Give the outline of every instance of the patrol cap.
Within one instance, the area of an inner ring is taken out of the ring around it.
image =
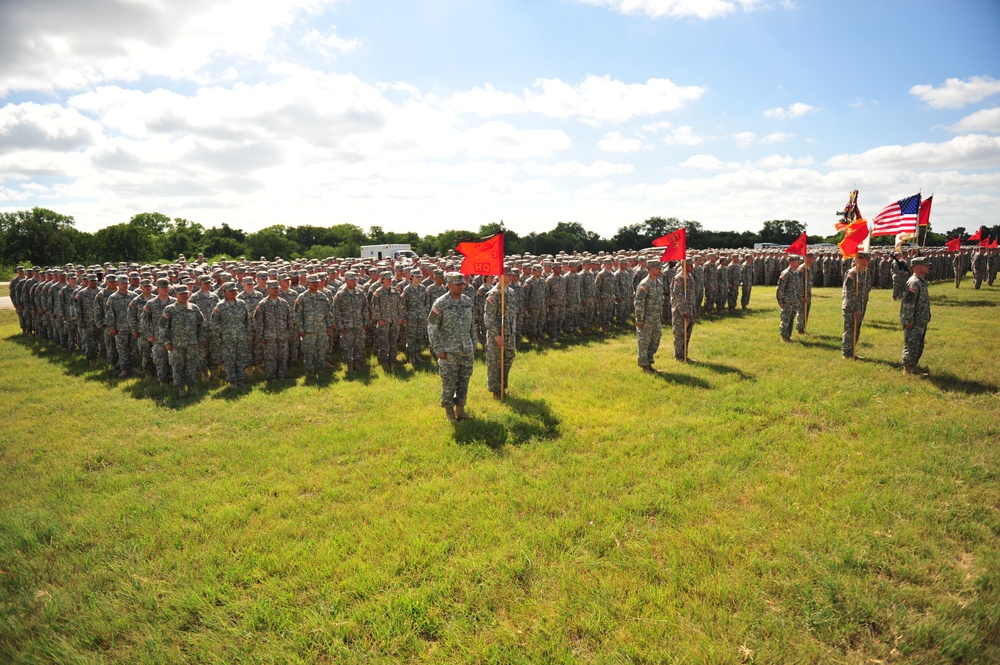
[[[255,281],[253,277],[249,276],[246,276],[240,281],[244,284],[254,284]]]
[[[662,268],[662,262],[658,259],[647,259],[647,268]]]
[[[238,291],[237,286],[235,282],[229,281],[223,284],[223,291]]]
[[[859,259],[866,259],[864,260],[870,259],[870,254],[866,252],[863,252],[859,251],[856,258]]]
[[[198,278],[198,283],[203,284],[211,283],[212,279],[209,275],[203,275]]]
[[[411,277],[419,277],[423,274],[422,273],[420,269],[412,269],[409,273]]]
[[[152,280],[148,278],[143,278],[145,279],[140,279],[139,283],[140,287],[149,286],[153,285],[152,284]]]
[[[380,271],[379,277],[380,275],[380,279],[390,279],[394,276],[393,275],[392,271],[386,270],[381,272]]]
[[[357,272],[354,270],[350,270],[346,271],[344,276],[346,281],[347,280],[355,280],[359,277],[358,276]]]
[[[307,282],[312,283],[316,283],[320,282],[320,276],[316,274],[310,274],[307,278]]]
[[[463,284],[465,280],[463,274],[459,272],[449,272],[446,276],[446,281],[450,284]]]
[[[789,255],[788,260],[789,262],[793,261],[797,262],[801,262],[802,260],[801,256],[792,254],[794,255]],[[860,257],[860,252],[859,255]]]
[[[187,285],[182,284],[174,287],[174,294],[188,294],[189,290]]]
[[[910,263],[911,267],[914,266],[925,266],[925,267],[930,265],[930,259],[926,257],[921,256],[917,256],[910,259]]]
[[[265,285],[267,289],[278,289],[280,286],[278,280],[268,280]]]
[[[435,269],[433,272],[434,276],[439,277],[444,277],[445,273],[442,269]]]

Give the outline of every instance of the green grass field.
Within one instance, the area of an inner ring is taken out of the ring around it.
[[[88,662],[891,663],[1000,663],[1000,343],[997,336],[1000,290],[933,285],[933,317],[923,361],[930,378],[903,377],[898,309],[885,291],[874,291],[856,363],[841,359],[839,290],[817,290],[809,336],[782,346],[772,288],[758,287],[750,314],[702,321],[693,332],[690,366],[673,363],[669,336],[658,354],[659,375],[644,375],[636,368],[634,335],[519,350],[506,403],[487,400],[484,365],[476,366],[468,407],[474,419],[451,427],[438,404],[439,382],[435,371],[371,371],[348,378],[339,366],[317,383],[295,378],[273,388],[258,382],[242,392],[211,384],[188,400],[147,380],[126,378],[18,337],[14,312],[0,313],[0,662]]]

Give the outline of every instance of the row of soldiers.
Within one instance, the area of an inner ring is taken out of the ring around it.
[[[289,366],[301,357],[307,375],[315,375],[331,361],[338,345],[347,370],[357,370],[369,348],[388,369],[401,349],[414,364],[428,343],[425,321],[434,301],[449,291],[444,282],[445,271],[459,267],[455,258],[424,258],[413,264],[326,261],[309,263],[269,262],[224,262],[214,266],[181,260],[171,266],[67,266],[59,269],[21,268],[11,284],[11,293],[23,330],[81,352],[91,363],[101,358],[118,367],[123,375],[141,371],[167,381],[173,373],[166,338],[158,333],[164,309],[176,301],[178,286],[188,287],[188,302],[200,310],[203,323],[198,355],[199,368],[209,374],[225,366],[229,380],[241,384],[245,368],[261,368],[269,379],[283,379]],[[569,256],[508,256],[517,336],[535,340],[628,327],[636,314],[635,296],[639,285],[649,274],[648,252]],[[757,265],[770,259],[787,263],[788,257],[761,252],[732,253],[708,251],[692,253],[692,266],[683,274],[674,262],[661,267],[665,294],[658,308],[661,322],[673,324],[671,283],[681,273],[694,299],[689,323],[704,313],[748,308]],[[996,251],[959,252],[950,257],[943,251],[929,250],[931,279],[945,277],[949,266],[956,275],[967,258],[976,273],[987,279]],[[477,342],[486,349],[485,302],[493,283],[492,277],[465,277],[463,291],[473,303]],[[809,255],[802,287],[818,284],[828,256]],[[869,268],[865,276],[874,287],[877,272]],[[651,309],[644,307],[641,318],[648,319]],[[800,331],[808,312],[802,308]],[[242,305],[217,306],[230,300]]]

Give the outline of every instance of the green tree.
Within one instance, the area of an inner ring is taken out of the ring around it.
[[[230,227],[226,222],[219,227],[209,227],[202,236],[202,251],[208,256],[226,256],[232,258],[247,255],[248,251],[245,243],[247,235],[241,230]]]
[[[29,210],[0,213],[0,263],[9,264],[21,261],[42,265],[61,264],[74,259],[74,255],[70,253],[71,248],[68,244],[65,229],[73,226],[75,219],[44,208],[36,207]]]
[[[94,236],[94,254],[97,261],[118,261],[141,262],[160,257],[154,257],[155,249],[152,235],[145,226],[129,223],[121,223],[102,228]]]
[[[778,244],[790,244],[796,240],[805,230],[804,224],[795,220],[771,220],[764,223],[759,235],[761,242],[768,242]]]
[[[264,257],[268,260],[272,260],[276,257],[288,258],[301,253],[298,247],[285,236],[285,227],[281,225],[273,225],[260,230],[247,236],[246,241],[247,250],[251,258]]]

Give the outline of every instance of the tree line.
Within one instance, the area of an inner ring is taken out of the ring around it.
[[[482,224],[478,229],[448,230],[431,236],[413,232],[392,232],[373,225],[367,231],[353,224],[339,224],[327,227],[311,225],[274,225],[249,233],[225,223],[207,228],[197,222],[180,217],[171,218],[157,211],[135,214],[129,221],[111,225],[92,233],[76,229],[74,217],[37,207],[27,210],[0,213],[0,279],[7,279],[16,264],[49,265],[102,263],[106,261],[173,262],[180,253],[191,259],[201,253],[210,258],[267,257],[319,259],[358,256],[363,244],[408,243],[417,254],[445,254],[461,241],[489,236],[500,230],[500,223]],[[806,226],[797,220],[768,220],[758,232],[713,231],[692,220],[656,216],[619,228],[613,236],[607,239],[575,222],[558,222],[552,230],[521,235],[507,229],[504,244],[507,254],[555,254],[559,252],[592,252],[648,248],[654,239],[686,226],[688,246],[695,249],[714,248],[731,249],[748,248],[759,242],[789,244],[802,234]],[[829,236],[809,236],[810,244],[839,241],[837,234]],[[930,233],[926,245],[942,245],[947,238],[944,234]],[[892,237],[874,239],[874,245],[892,244]],[[1000,236],[1000,225],[992,228],[992,237]]]

